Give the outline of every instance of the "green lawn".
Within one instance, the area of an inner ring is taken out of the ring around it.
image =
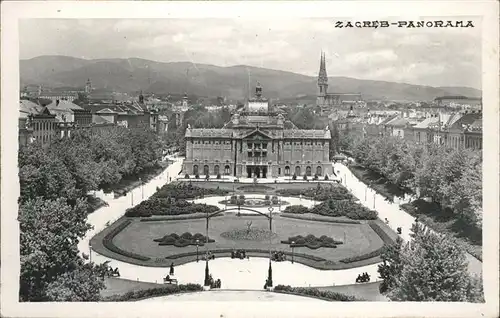
[[[319,257],[335,262],[345,258],[370,252],[381,247],[383,243],[379,236],[366,223],[360,224],[340,224],[276,217],[273,221],[273,230],[278,236],[272,240],[272,249],[290,251],[289,245],[280,243],[281,240],[285,240],[292,236],[313,234],[317,237],[325,235],[340,241],[344,241],[344,232],[348,244],[343,244],[334,249],[330,248],[319,248],[315,250],[304,247],[294,249],[295,253],[302,253]],[[115,245],[125,250],[149,257],[153,259],[186,252],[196,252],[196,246],[189,246],[182,248],[171,246],[160,246],[152,240],[172,233],[181,234],[185,232],[205,234],[206,223],[204,219],[163,221],[155,222],[141,222],[137,219],[114,238]],[[226,215],[221,217],[211,219],[209,226],[209,237],[215,239],[216,243],[209,243],[209,249],[258,249],[267,250],[269,246],[269,240],[257,241],[233,240],[222,237],[221,233],[234,229],[246,229],[247,221],[252,221],[252,228],[269,229],[269,222],[264,217],[246,216],[238,217],[234,215]],[[203,251],[205,247],[201,247],[199,251]]]
[[[320,290],[326,290],[334,292],[340,293],[369,301],[388,301],[388,299],[385,295],[380,294],[379,289],[380,282],[375,282],[371,283],[355,284],[350,285],[336,286],[330,286],[320,287],[314,288]]]
[[[106,288],[101,291],[101,297],[107,297],[115,295],[121,295],[131,291],[135,291],[153,288],[161,287],[165,286],[163,284],[159,284],[129,280],[118,278],[108,277],[104,279]]]

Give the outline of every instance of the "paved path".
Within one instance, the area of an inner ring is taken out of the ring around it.
[[[412,225],[415,221],[415,218],[405,211],[399,208],[401,201],[393,203],[386,201],[384,197],[370,188],[354,176],[350,170],[345,165],[338,163],[333,164],[335,171],[340,171],[340,176],[342,179],[342,184],[348,188],[360,201],[364,205],[369,208],[374,209],[377,211],[381,220],[387,219],[391,228],[396,231],[397,227],[402,227],[402,233],[401,237],[407,242],[410,238],[410,230]],[[466,254],[469,272],[475,275],[481,275],[482,271],[482,263],[467,252]]]
[[[145,299],[140,302],[149,302],[153,301],[156,302],[179,301],[260,301],[280,301],[303,302],[326,302],[320,299],[287,294],[263,291],[232,290],[212,290],[209,292],[198,292],[179,294]]]

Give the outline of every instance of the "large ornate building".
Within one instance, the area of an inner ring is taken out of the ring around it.
[[[196,129],[188,126],[185,133],[186,147],[186,158],[184,162],[184,172],[190,175],[232,175],[238,177],[252,177],[265,178],[296,175],[299,177],[304,175],[311,176],[323,176],[332,174],[332,166],[329,160],[329,143],[331,139],[330,130],[298,130],[295,125],[284,117],[282,113],[270,106],[269,101],[262,96],[262,87],[257,84],[255,97],[248,100],[244,108],[234,113],[230,121],[221,129]]]
[[[320,107],[322,112],[327,112],[335,108],[341,107],[341,106],[346,104],[351,105],[362,102],[362,98],[361,94],[357,93],[328,93],[328,78],[326,70],[326,64],[325,55],[323,53],[321,54],[320,67],[318,77],[318,91],[316,105]]]

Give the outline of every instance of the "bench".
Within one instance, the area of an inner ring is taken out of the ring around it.
[[[177,285],[178,283],[177,279],[171,279],[173,278],[167,279],[166,276],[163,280],[165,285],[166,284],[173,284]]]

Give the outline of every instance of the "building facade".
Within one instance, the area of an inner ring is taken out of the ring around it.
[[[186,156],[183,171],[191,176],[200,175],[230,175],[238,177],[272,178],[295,175],[299,177],[304,176],[319,176],[332,175],[332,166],[329,160],[329,145],[331,137],[328,127],[323,130],[301,130],[296,128],[294,124],[284,118],[282,113],[271,107],[268,100],[262,96],[262,87],[257,84],[255,97],[248,100],[244,108],[234,113],[230,121],[221,129],[199,129],[188,127],[185,134],[186,146]]]

